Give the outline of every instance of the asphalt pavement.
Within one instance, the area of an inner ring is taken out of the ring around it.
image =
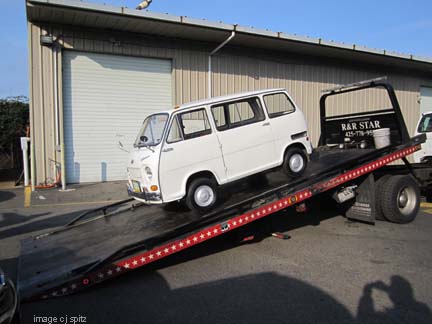
[[[214,239],[144,268],[138,269],[75,295],[21,305],[23,323],[39,323],[50,318],[69,323],[191,323],[195,322],[222,323],[432,323],[432,210],[432,206],[425,204],[414,222],[404,225],[379,222],[374,226],[345,220],[332,206],[320,206],[317,199],[313,209],[305,213],[296,213],[291,209],[260,221],[255,226]],[[65,223],[81,211],[116,200],[115,187],[108,185],[113,194],[89,196],[80,203],[63,199],[53,200],[58,194],[40,194],[44,199],[33,198],[31,208],[22,208],[22,189],[0,193],[0,266],[15,279],[20,239],[42,232]],[[271,236],[274,231],[290,233],[291,239],[282,241]],[[256,239],[242,244],[241,238],[254,234]]]

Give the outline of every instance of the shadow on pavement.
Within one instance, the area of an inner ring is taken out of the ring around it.
[[[10,191],[0,191],[0,203],[6,201],[7,201],[14,198],[15,196],[16,198],[16,194]]]
[[[373,282],[366,285],[363,289],[363,294],[359,303],[357,316],[358,320],[364,323],[378,324],[385,323],[432,323],[432,313],[429,307],[425,304],[415,300],[413,289],[409,281],[401,276],[395,275],[391,277],[390,285],[387,285],[381,281]],[[387,294],[393,305],[392,307],[379,312],[375,308],[372,293],[373,289],[380,290]]]
[[[193,286],[171,289],[163,277],[156,272],[148,271],[140,271],[117,280],[116,285],[106,284],[77,295],[24,305],[22,309],[25,323],[30,323],[34,316],[85,316],[88,323],[252,323],[366,323],[431,323],[432,319],[430,309],[425,305],[416,301],[413,296],[411,285],[403,278],[394,276],[387,291],[393,303],[393,308],[381,313],[365,306],[365,296],[361,297],[358,316],[354,316],[334,297],[322,290],[306,282],[271,272],[237,277],[198,284]]]
[[[12,212],[9,212],[5,213],[0,213],[1,216],[2,214],[2,220],[0,220],[0,229],[3,227],[10,226],[26,222],[33,219],[50,214],[50,212],[46,212],[37,214],[33,214],[30,216],[26,216],[16,213]]]
[[[46,213],[42,213],[29,216],[25,216],[17,213],[2,213],[4,220],[0,222],[0,240],[14,236],[30,233],[37,231],[44,230],[48,231],[48,230],[65,224],[71,220],[79,214],[83,212],[83,210],[79,210],[81,211],[76,211],[39,220],[36,221],[32,221],[34,218],[44,216],[51,214],[50,212]],[[12,228],[4,229],[2,231],[2,227],[10,225],[15,225],[21,223],[25,223],[20,226],[16,226]]]

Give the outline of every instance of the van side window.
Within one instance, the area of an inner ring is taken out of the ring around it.
[[[212,114],[216,125],[218,130],[220,131],[261,121],[265,119],[260,103],[258,98],[254,97],[238,101],[225,103],[221,105],[215,106],[212,107]]]
[[[228,105],[229,116],[230,124],[236,124],[246,122],[254,119],[255,118],[255,114],[249,102],[245,101],[241,102],[238,102],[232,103]]]
[[[185,140],[206,135],[211,134],[211,129],[206,112],[204,108],[192,111],[179,114],[178,117],[179,123],[182,130],[183,136]]]
[[[291,113],[295,111],[295,108],[293,104],[285,93],[277,93],[273,94],[267,95],[264,96],[264,100],[267,110],[269,117],[272,118],[280,116],[286,114]]]
[[[167,140],[168,143],[172,143],[177,142],[183,140],[183,138],[178,121],[177,116],[175,116],[171,125]]]
[[[227,126],[226,118],[225,117],[224,106],[216,106],[212,108],[212,113],[215,123],[216,126],[218,130],[225,129],[223,128]]]

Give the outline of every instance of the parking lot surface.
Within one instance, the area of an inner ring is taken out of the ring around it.
[[[348,221],[337,213],[334,208],[321,206],[318,199],[309,212],[298,214],[293,209],[272,216],[241,232],[232,232],[144,268],[138,269],[75,295],[21,305],[23,323],[35,323],[43,317],[66,318],[72,323],[154,323],[189,323],[196,322],[221,323],[432,323],[432,235],[432,208],[425,203],[415,222],[405,225],[377,222],[376,226]],[[22,188],[11,195],[0,192],[0,266],[14,278],[19,254],[19,240],[62,224],[73,218],[77,213],[115,199],[109,195],[97,196],[77,204],[57,202],[50,204],[51,195],[46,194],[47,199],[26,209],[20,206]],[[293,237],[289,240],[280,240],[270,236],[273,231],[287,232]],[[241,244],[241,238],[255,234],[255,240]]]

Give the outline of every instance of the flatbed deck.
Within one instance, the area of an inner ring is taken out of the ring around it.
[[[351,190],[351,197],[355,202],[349,210],[350,219],[374,220],[376,211],[374,176],[379,172],[400,174],[411,170],[405,158],[421,148],[425,135],[409,137],[394,90],[389,84],[379,79],[333,89],[323,95],[320,100],[321,134],[319,147],[315,150],[305,174],[299,179],[288,181],[286,176],[278,172],[269,172],[264,176],[252,177],[245,181],[224,186],[222,204],[209,214],[200,215],[184,209],[173,208],[172,204],[168,206],[135,204],[130,200],[96,209],[53,231],[23,241],[21,255],[19,261],[18,288],[21,301],[27,301],[68,295],[139,267],[144,266],[251,223],[307,200],[326,191],[345,194]],[[356,113],[348,115],[327,117],[325,101],[328,96],[375,87],[385,87],[392,103],[392,108],[378,111]],[[371,136],[364,133],[346,133],[342,125],[358,123],[366,119],[391,130],[390,145],[376,149]],[[404,159],[406,167],[386,167],[398,159]],[[414,181],[413,193],[418,189]],[[419,168],[428,173],[428,169]],[[393,200],[399,204],[399,198]],[[368,149],[361,149],[365,144]]]
[[[227,187],[228,197],[222,206],[210,214],[202,216],[187,210],[180,210],[159,205],[143,205],[133,208],[131,202],[117,208],[123,211],[105,215],[96,216],[73,225],[58,229],[48,235],[27,239],[22,242],[22,253],[20,258],[19,291],[22,298],[27,299],[69,281],[71,277],[81,276],[92,270],[120,260],[126,255],[151,250],[175,239],[214,225],[219,224],[243,214],[298,191],[308,190],[311,196],[315,193],[310,191],[311,185],[343,173],[362,162],[366,163],[381,156],[385,156],[392,149],[388,148],[384,151],[361,149],[342,150],[336,149],[320,152],[317,160],[311,161],[303,177],[288,184],[285,175],[279,171],[270,172],[257,180]],[[320,186],[316,186],[316,193],[325,190]],[[411,148],[404,154],[409,154],[415,150]],[[298,201],[293,201],[290,206]]]

